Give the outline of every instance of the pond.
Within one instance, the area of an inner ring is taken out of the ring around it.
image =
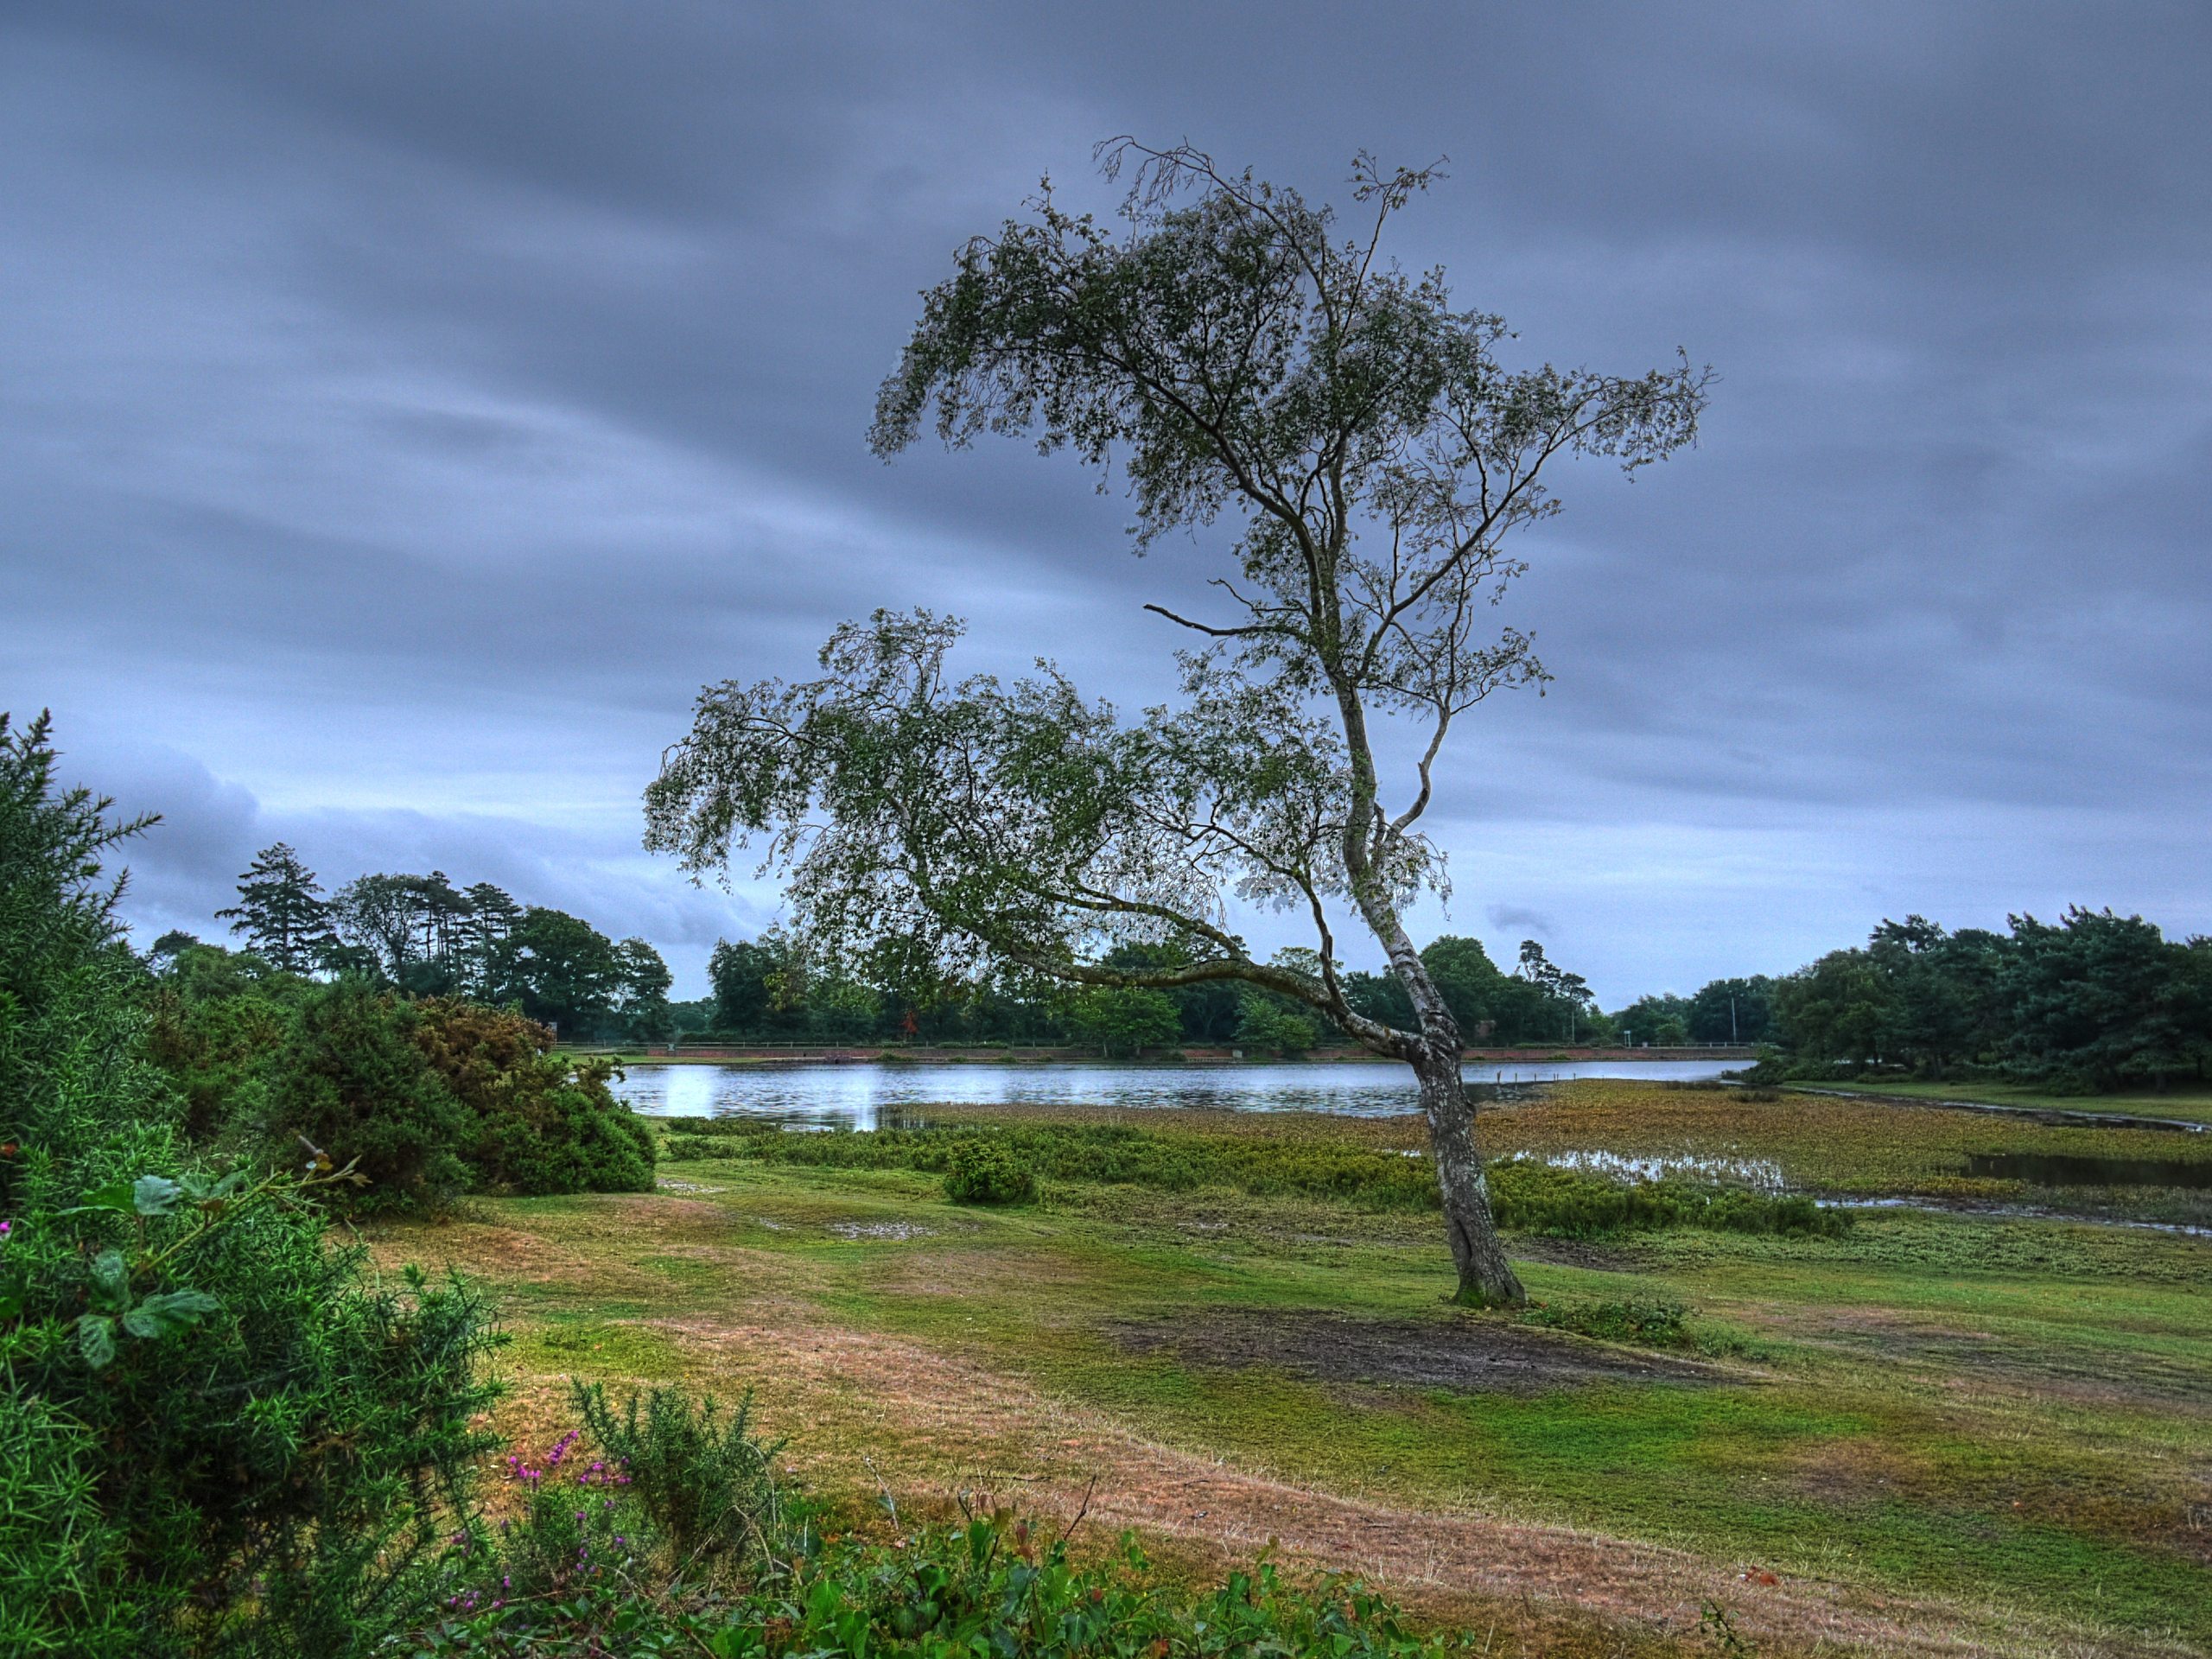
[[[771,1118],[796,1127],[846,1127],[868,1130],[928,1104],[1081,1104],[1136,1109],[1189,1108],[1258,1111],[1296,1110],[1382,1116],[1417,1109],[1411,1072],[1395,1063],[1350,1063],[1157,1065],[974,1064],[682,1064],[634,1066],[613,1089],[638,1111],[649,1116],[747,1116]],[[1716,1078],[1734,1062],[1624,1061],[1558,1063],[1470,1062],[1465,1075],[1469,1084],[1510,1084],[1592,1077],[1684,1081]]]
[[[1974,1177],[2017,1180],[2042,1186],[2143,1186],[2212,1190],[2212,1161],[2132,1159],[2022,1153],[1968,1154],[1967,1174]]]

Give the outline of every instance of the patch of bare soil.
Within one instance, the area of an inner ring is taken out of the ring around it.
[[[1532,1392],[1606,1382],[1662,1382],[1707,1385],[1720,1380],[1719,1373],[1690,1361],[1609,1348],[1563,1335],[1490,1319],[1460,1317],[1421,1320],[1364,1320],[1323,1311],[1212,1309],[1170,1320],[1116,1323],[1107,1332],[1126,1351],[1141,1354],[1165,1352],[1186,1363],[1236,1368],[1264,1364],[1331,1383],[1397,1386],[1471,1392]]]
[[[1645,1258],[1633,1245],[1516,1234],[1512,1240],[1511,1247],[1514,1256],[1554,1264],[1600,1271],[1628,1271],[1638,1267]]]

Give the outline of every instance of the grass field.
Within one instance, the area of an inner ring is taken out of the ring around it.
[[[1252,1169],[1206,1147],[1233,1139],[1283,1158],[1393,1159],[1421,1144],[1415,1122],[1147,1111],[1123,1120],[1180,1155],[1142,1165],[1147,1183],[1049,1180],[1038,1204],[1004,1211],[952,1206],[927,1171],[769,1162],[741,1154],[667,1162],[654,1195],[481,1201],[455,1222],[380,1229],[380,1258],[451,1263],[492,1283],[514,1335],[508,1423],[526,1438],[558,1432],[560,1379],[571,1375],[755,1389],[795,1468],[860,1525],[887,1494],[912,1513],[976,1488],[1061,1518],[1085,1510],[1079,1543],[1131,1527],[1194,1573],[1279,1541],[1293,1562],[1355,1570],[1507,1653],[1801,1652],[1839,1644],[1916,1652],[2150,1653],[2212,1649],[2212,1240],[2071,1221],[1872,1209],[1841,1238],[1765,1236],[1688,1227],[1599,1239],[1516,1238],[1516,1256],[1546,1314],[1637,1299],[1688,1305],[1688,1331],[1663,1349],[1618,1345],[1447,1306],[1448,1266],[1433,1215],[1348,1186],[1331,1198],[1165,1180],[1159,1169]],[[1487,1118],[1493,1151],[1770,1162],[1795,1186],[1994,1202],[2037,1195],[1957,1173],[1968,1153],[2067,1147],[2072,1155],[2176,1155],[2177,1135],[2043,1126],[1907,1108],[1593,1083],[1561,1086]],[[1108,1122],[1105,1112],[946,1109],[937,1116],[1042,1131]],[[2079,1201],[2169,1211],[2203,1196],[2112,1192]]]
[[[2212,1089],[2178,1086],[2162,1095],[2143,1091],[2089,1096],[2056,1095],[2031,1086],[1987,1082],[1834,1082],[1808,1085],[1820,1089],[1918,1098],[1960,1100],[2021,1108],[2212,1122]]]

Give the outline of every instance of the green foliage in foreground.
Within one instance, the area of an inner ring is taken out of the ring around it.
[[[461,1557],[467,1573],[448,1594],[446,1616],[413,1640],[416,1655],[706,1654],[719,1659],[804,1656],[808,1659],[973,1659],[976,1656],[1240,1659],[1315,1653],[1345,1659],[1471,1651],[1468,1639],[1415,1634],[1393,1605],[1355,1583],[1288,1584],[1266,1559],[1208,1592],[1160,1583],[1133,1536],[1124,1533],[1112,1558],[1095,1564],[1071,1560],[1064,1539],[1045,1540],[1007,1510],[969,1516],[963,1524],[920,1528],[889,1545],[849,1537],[809,1554],[804,1531],[761,1559],[748,1577],[705,1585],[662,1578],[649,1568],[655,1546],[642,1512],[620,1495],[548,1484],[495,1548]]]
[[[1147,1129],[1123,1124],[1022,1123],[988,1128],[953,1127],[787,1135],[758,1120],[674,1118],[665,1151],[671,1159],[747,1158],[773,1164],[854,1168],[901,1168],[946,1174],[948,1195],[961,1202],[1026,1202],[1017,1181],[1007,1197],[970,1197],[968,1168],[1005,1167],[1057,1181],[1134,1185],[1173,1192],[1224,1187],[1256,1197],[1298,1197],[1338,1200],[1371,1210],[1435,1210],[1440,1198],[1427,1160],[1389,1150],[1324,1140]],[[1853,1224],[1849,1211],[1822,1208],[1805,1195],[1769,1195],[1740,1188],[1671,1180],[1623,1182],[1526,1159],[1494,1161],[1489,1171],[1491,1205],[1501,1226],[1518,1231],[1580,1239],[1640,1230],[1691,1226],[1738,1232],[1834,1236]]]
[[[1266,1560],[1210,1592],[1155,1582],[1147,1558],[1126,1534],[1109,1560],[1081,1565],[1007,1510],[914,1529],[893,1541],[820,1538],[810,1508],[784,1487],[772,1466],[780,1447],[752,1434],[747,1402],[731,1414],[670,1389],[612,1406],[599,1387],[571,1383],[577,1423],[538,1456],[510,1455],[511,1514],[495,1524],[476,1516],[452,1537],[434,1602],[401,1649],[414,1655],[706,1654],[725,1659],[775,1656],[1252,1656],[1322,1653],[1341,1659],[1452,1651],[1459,1644],[1410,1633],[1393,1607],[1357,1586],[1329,1581],[1308,1589],[1287,1585]]]
[[[409,1617],[423,1567],[485,1443],[471,1421],[493,1396],[479,1365],[493,1332],[471,1293],[413,1276],[399,1289],[369,1281],[359,1249],[334,1248],[308,1191],[338,1179],[326,1166],[302,1177],[207,1166],[187,1149],[179,1103],[146,1055],[147,970],[121,944],[101,859],[133,827],[112,823],[104,800],[58,787],[43,721],[16,734],[0,716],[0,1653],[117,1656],[342,1653]]]

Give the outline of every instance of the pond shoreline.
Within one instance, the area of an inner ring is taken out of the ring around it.
[[[613,1092],[643,1116],[771,1116],[797,1125],[873,1128],[885,1114],[943,1103],[1069,1104],[1136,1109],[1186,1107],[1235,1110],[1287,1110],[1390,1116],[1419,1109],[1411,1069],[1398,1065],[1306,1062],[1023,1065],[987,1060],[932,1065],[870,1060],[863,1062],[731,1062],[626,1066]],[[1730,1064],[1725,1061],[1562,1061],[1523,1058],[1507,1062],[1478,1059],[1466,1064],[1470,1092],[1610,1073],[1661,1082],[1711,1082]]]
[[[565,1052],[606,1054],[627,1066],[802,1065],[1135,1066],[1163,1068],[1360,1064],[1397,1067],[1404,1063],[1356,1048],[1321,1048],[1297,1057],[1263,1055],[1230,1048],[1192,1046],[1177,1051],[1113,1058],[1064,1046],[1016,1046],[1001,1048],[875,1045],[677,1045],[655,1049],[595,1046],[563,1046]],[[1753,1062],[1754,1050],[1723,1045],[1627,1048],[1572,1045],[1467,1048],[1462,1064],[1478,1065],[1605,1063]]]

